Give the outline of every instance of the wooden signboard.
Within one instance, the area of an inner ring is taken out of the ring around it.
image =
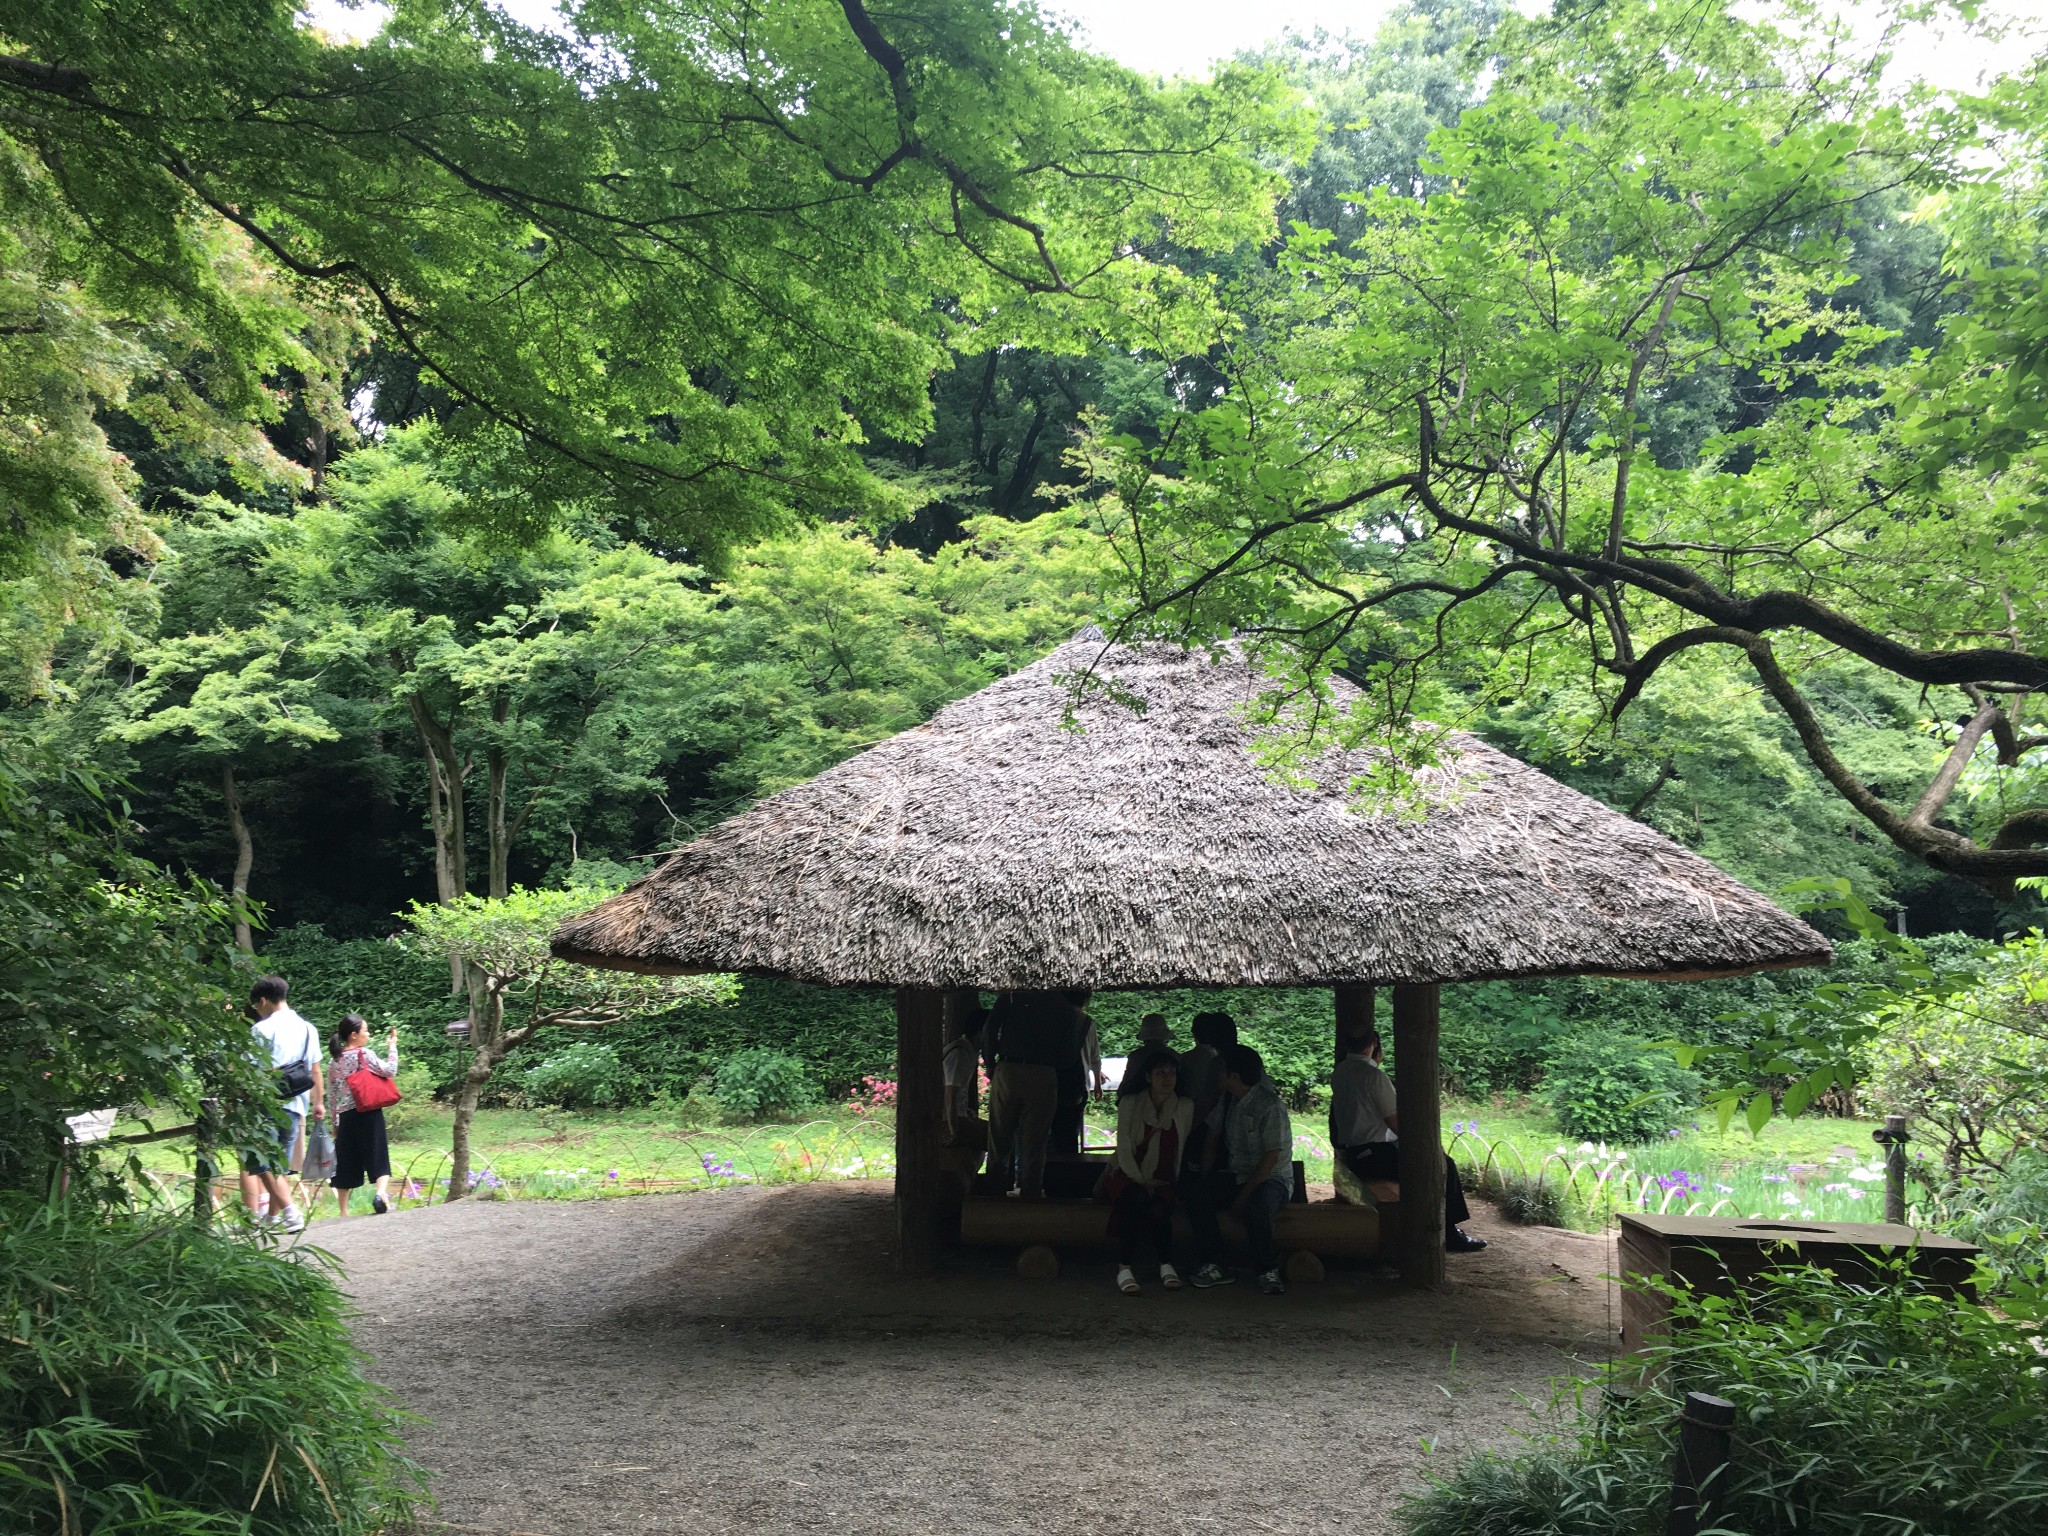
[[[1729,1295],[1760,1289],[1760,1276],[1769,1269],[1805,1264],[1821,1265],[1848,1278],[1871,1277],[1875,1260],[1909,1255],[1912,1272],[1931,1289],[1966,1295],[1976,1248],[1955,1239],[1906,1226],[1877,1223],[1794,1222],[1625,1213],[1620,1216],[1619,1263],[1624,1283],[1630,1276],[1649,1275],[1711,1294]],[[1664,1328],[1670,1305],[1664,1297],[1623,1285],[1622,1334],[1624,1349],[1632,1353]]]

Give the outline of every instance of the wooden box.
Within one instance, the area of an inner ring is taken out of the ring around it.
[[[1622,1341],[1631,1354],[1663,1330],[1670,1309],[1666,1297],[1626,1285],[1631,1276],[1649,1275],[1711,1294],[1729,1295],[1761,1289],[1759,1277],[1769,1269],[1808,1264],[1823,1266],[1850,1279],[1871,1277],[1874,1259],[1909,1252],[1912,1273],[1931,1289],[1951,1294],[1966,1294],[1977,1248],[1952,1238],[1906,1226],[1877,1223],[1788,1222],[1672,1215],[1621,1214],[1618,1263],[1622,1279]]]

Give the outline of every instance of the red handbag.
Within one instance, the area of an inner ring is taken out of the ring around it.
[[[393,1079],[384,1076],[365,1065],[346,1075],[345,1080],[356,1110],[362,1111],[381,1109],[401,1101],[401,1095]]]

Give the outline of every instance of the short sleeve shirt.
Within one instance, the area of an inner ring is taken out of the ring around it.
[[[317,1074],[320,1069],[322,1053],[317,1033],[311,1024],[286,1004],[252,1025],[253,1034],[268,1047],[273,1067],[280,1069],[292,1063],[303,1061]],[[303,1117],[307,1112],[311,1098],[309,1090],[282,1102],[288,1112]]]
[[[1230,1172],[1242,1184],[1249,1180],[1268,1151],[1278,1151],[1280,1155],[1267,1178],[1284,1183],[1291,1197],[1293,1189],[1291,1120],[1283,1101],[1271,1082],[1261,1081],[1235,1102],[1228,1102],[1224,1122],[1224,1143]]]
[[[944,1083],[958,1110],[971,1110],[977,1096],[980,1049],[977,1041],[965,1035],[956,1037],[945,1049],[943,1071]]]
[[[1336,1066],[1332,1075],[1331,1129],[1334,1142],[1343,1148],[1395,1140],[1396,1136],[1386,1122],[1397,1113],[1395,1088],[1387,1074],[1362,1053],[1352,1053]]]

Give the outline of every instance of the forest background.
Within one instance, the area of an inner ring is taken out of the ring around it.
[[[1675,987],[1581,978],[1458,986],[1444,1000],[1451,1086],[1506,1097],[1547,1083],[1555,1124],[1665,1148],[1704,1094],[1757,1130],[1781,1107],[1845,1109],[1863,1088],[1915,1117],[1923,1219],[1990,1242],[2004,1313],[1884,1293],[1720,1321],[1702,1385],[1757,1378],[1753,1530],[1854,1530],[1900,1515],[1909,1466],[1920,1528],[2032,1532],[2048,1407],[2036,1361],[2048,1212],[2048,947],[2037,932],[2048,854],[2043,448],[2048,448],[2048,71],[2027,45],[1975,96],[1920,87],[1892,53],[1930,12],[1998,29],[1975,3],[1759,7],[1716,0],[1410,1],[1371,38],[1291,37],[1194,80],[1151,80],[1089,52],[1028,4],[981,0],[572,0],[540,31],[475,0],[397,0],[367,40],[324,37],[286,0],[0,0],[0,1308],[0,1525],[18,1529],[372,1531],[403,1523],[422,1491],[394,1407],[360,1376],[339,1291],[317,1258],[201,1198],[168,1216],[133,1141],[69,1145],[67,1117],[99,1107],[252,1147],[277,1105],[241,1009],[252,974],[280,969],[318,1024],[351,1007],[405,1035],[408,1098],[457,1097],[446,1195],[466,1195],[467,1125],[480,1094],[613,1104],[620,1119],[683,1117],[709,1072],[722,1109],[839,1095],[891,1061],[887,999],[766,981],[661,983],[547,964],[549,926],[718,820],[909,726],[1095,622],[1114,636],[1245,646],[1274,680],[1247,714],[1278,775],[1330,740],[1381,748],[1360,812],[1400,815],[1439,725],[1470,729],[1804,910],[1840,942],[1834,968]],[[1578,1449],[1466,1463],[1445,1530],[1493,1497],[1542,1513],[1515,1529],[1650,1529],[1669,1496],[1673,1403],[1580,1421]],[[1112,1053],[1146,1006],[1228,1005],[1298,1098],[1322,1080],[1331,1030],[1326,994],[1098,999]],[[1640,1199],[1707,1198],[1692,1164],[1636,1171]],[[1329,709],[1338,673],[1365,702]]]
[[[1472,276],[1405,268],[1436,209],[1485,207],[1488,156],[1533,175],[1545,161],[1527,123],[1580,55],[1639,89],[1569,122],[1616,191],[1560,179],[1546,208],[1491,208],[1569,250],[1550,266],[1552,336],[1598,332],[1601,285],[1646,281],[1640,252],[1577,210],[1773,206],[1703,263],[1689,329],[1681,279],[1592,372],[1611,374],[1604,416],[1524,415],[1621,507],[1630,474],[1696,523],[1768,504],[1813,519],[1846,485],[1882,592],[1831,599],[1920,625],[1932,587],[2003,607],[2002,647],[2027,651],[2037,581],[2025,411],[2007,411],[2008,439],[1958,445],[1954,421],[1898,407],[1946,359],[1958,401],[1996,364],[1970,327],[2038,233],[2008,198],[2032,173],[2029,81],[1966,108],[1885,88],[1867,45],[1837,86],[1799,85],[1818,120],[1853,124],[1855,147],[1799,139],[1799,109],[1699,129],[1700,81],[1853,49],[1806,11],[1774,41],[1708,6],[1688,53],[1644,88],[1656,41],[1673,24],[1656,6],[1562,7],[1553,25],[1485,0],[1430,0],[1400,8],[1374,38],[1288,37],[1199,84],[1126,97],[1129,77],[1102,61],[1070,56],[1023,94],[973,106],[946,97],[944,153],[908,134],[867,173],[832,157],[888,144],[861,93],[904,57],[837,9],[705,13],[732,49],[819,48],[809,118],[712,99],[696,149],[726,180],[715,212],[576,204],[565,189],[607,171],[542,120],[593,55],[483,12],[398,7],[385,41],[362,46],[359,96],[310,82],[221,125],[193,95],[280,46],[310,78],[348,49],[282,44],[275,7],[230,49],[206,20],[210,76],[181,85],[174,49],[143,66],[114,57],[102,32],[13,20],[8,32],[78,62],[14,84],[45,116],[8,141],[9,753],[34,804],[76,822],[112,792],[121,854],[226,892],[243,950],[287,974],[323,1023],[346,1007],[399,1024],[445,1090],[463,1067],[448,966],[394,941],[410,904],[526,887],[617,888],[667,848],[1029,661],[1089,621],[1201,641],[1249,635],[1280,677],[1283,702],[1314,698],[1316,669],[1335,666],[1390,705],[1474,731],[1773,892],[1843,880],[1899,933],[1994,939],[2038,922],[2039,897],[1916,837],[1991,848],[2041,794],[2023,690],[1995,722],[1950,687],[1807,633],[1793,708],[1737,643],[1664,626],[1631,641],[1621,585],[1370,510],[1411,494],[1438,508],[1448,483],[1334,484],[1416,429],[1449,440],[1451,414],[1393,421],[1385,399],[1409,400],[1413,382],[1358,349],[1411,321],[1354,296]],[[1679,988],[1590,980],[1480,984],[1446,999],[1447,1067],[1472,1094],[1532,1087],[1561,1042],[1589,1029],[1739,1046],[1820,981],[1799,975]],[[750,980],[728,1008],[683,1007],[614,1027],[629,1097],[679,1097],[737,1050],[793,1053],[821,1096],[887,1068],[893,1045],[886,998]],[[791,145],[823,188],[886,189],[891,166],[930,175],[894,209],[822,200],[831,217],[951,219],[888,272],[881,223],[831,231],[810,204],[786,198],[750,229],[748,201]],[[1321,1078],[1326,998],[1249,993],[1227,999],[1297,1094]],[[1158,174],[1076,173],[1099,148],[1054,110],[1097,98]],[[650,77],[681,45],[587,6],[594,37]],[[451,85],[482,92],[478,122],[422,141],[406,114]],[[922,40],[951,67],[997,70],[970,6]],[[1729,574],[1769,545],[1763,513],[1706,548]],[[1842,787],[1911,798],[1949,780],[1900,832]],[[1753,138],[1772,139],[1799,173],[1747,184]],[[1812,586],[1840,559],[1817,534],[1785,560]],[[138,190],[169,163],[187,206],[169,216]],[[178,134],[215,133],[210,170],[163,154]],[[1104,999],[1110,1046],[1156,998]],[[1883,958],[1826,910],[1850,972]],[[350,133],[404,141],[388,160],[348,149]],[[1498,348],[1554,381],[1577,365]],[[1529,383],[1502,375],[1487,396],[1513,410]],[[405,175],[432,172],[428,192],[399,195]],[[950,87],[936,68],[920,83],[937,103]]]

